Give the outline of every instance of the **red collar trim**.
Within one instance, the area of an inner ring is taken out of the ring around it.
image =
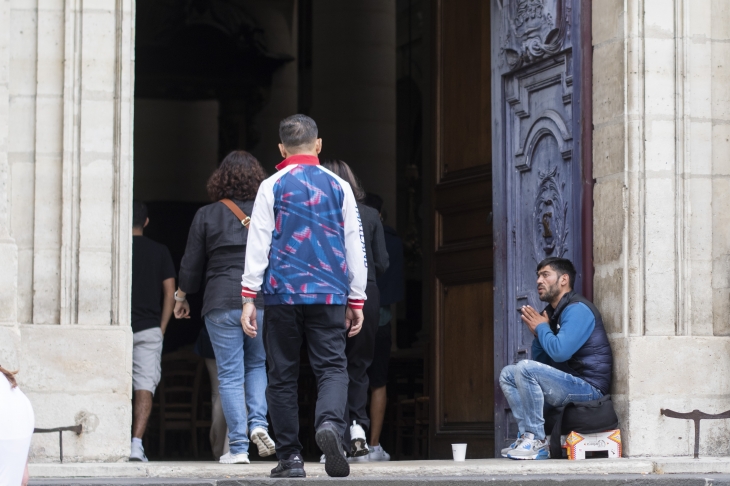
[[[293,155],[287,158],[276,166],[276,170],[281,170],[286,167],[297,164],[300,165],[320,165],[319,160],[317,156],[300,154],[298,155]]]

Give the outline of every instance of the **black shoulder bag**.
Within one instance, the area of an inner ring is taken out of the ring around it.
[[[584,434],[598,433],[619,428],[619,423],[610,395],[606,395],[597,400],[582,402],[569,402],[563,407],[557,410],[550,440],[550,458],[562,458],[561,435],[568,434],[572,431]],[[546,420],[546,425],[550,424]]]

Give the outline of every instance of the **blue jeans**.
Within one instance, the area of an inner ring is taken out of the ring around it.
[[[500,386],[508,401],[513,415],[518,425],[520,434],[531,433],[539,440],[545,439],[543,411],[545,404],[554,407],[560,407],[571,401],[578,402],[594,400],[603,397],[602,392],[578,377],[563,372],[551,366],[530,360],[523,360],[514,365],[507,365],[501,372],[499,380]]]
[[[263,343],[263,310],[257,310],[258,336],[253,339],[244,334],[240,320],[243,311],[239,309],[214,309],[204,316],[206,325],[216,357],[220,385],[219,390],[223,411],[229,431],[228,435],[231,455],[248,452],[249,443],[248,430],[259,426],[269,430],[266,420],[267,410],[266,394],[267,381],[265,365],[266,356]]]

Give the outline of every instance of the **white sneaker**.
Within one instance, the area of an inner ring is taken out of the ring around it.
[[[351,457],[358,457],[366,455],[370,452],[369,451],[368,446],[366,440],[364,429],[353,420],[353,425],[350,426],[351,448]]]
[[[275,444],[269,435],[266,429],[262,427],[256,427],[251,432],[250,437],[252,442],[257,445],[259,456],[264,457],[269,456],[275,453]]]
[[[250,464],[248,453],[241,453],[233,455],[230,451],[225,454],[221,456],[219,462],[222,464]]]
[[[367,457],[369,461],[391,461],[391,456],[383,449],[381,445],[375,446],[369,446],[370,451]]]
[[[129,461],[148,462],[146,455],[144,454],[144,450],[143,445],[132,442],[131,447],[131,452],[129,457]]]
[[[534,435],[530,433],[525,433],[522,441],[519,446],[508,452],[507,457],[516,460],[538,460],[549,459],[549,448],[547,440],[538,440],[534,439]]]
[[[518,431],[517,439],[509,446],[501,450],[501,456],[505,458],[509,457],[508,456],[508,453],[513,450],[521,444],[524,439]]]

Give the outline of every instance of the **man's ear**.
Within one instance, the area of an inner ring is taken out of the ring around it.
[[[568,274],[566,273],[560,276],[560,280],[561,286],[563,286],[569,287],[570,285],[570,278]]]
[[[315,149],[317,154],[321,154],[320,153],[322,149],[322,139],[320,138],[318,138],[315,143]]]
[[[280,143],[278,146],[282,157],[286,159],[289,155],[284,145]]]
[[[149,223],[149,218],[146,218],[143,228],[146,228]]]

